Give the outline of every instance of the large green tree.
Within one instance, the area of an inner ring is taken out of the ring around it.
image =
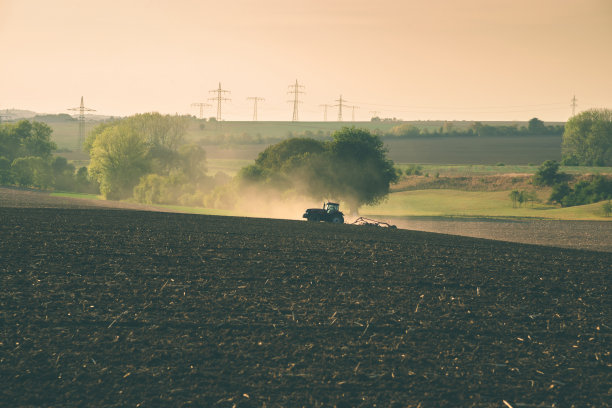
[[[51,141],[52,130],[48,125],[38,122],[32,122],[23,120],[16,123],[0,124],[0,155],[11,161],[20,157],[38,157],[47,158],[51,156],[52,152],[56,147],[55,143]]]
[[[130,197],[141,176],[147,173],[150,163],[147,157],[147,145],[143,136],[124,124],[104,128],[94,139],[89,151],[91,160],[89,170],[91,176],[99,183],[101,192],[107,199],[122,199]]]
[[[356,214],[361,205],[378,203],[388,195],[390,190],[390,184],[397,181],[398,177],[392,161],[385,156],[387,152],[380,138],[363,129],[349,128],[344,128],[332,135],[333,141],[329,144],[331,173],[326,187],[329,193],[346,201],[352,213]]]
[[[318,198],[325,198],[344,201],[355,215],[361,205],[377,203],[389,194],[390,184],[398,180],[392,161],[385,156],[387,152],[380,138],[366,130],[346,127],[332,135],[332,140],[324,143],[313,139],[305,138],[289,139],[269,147],[259,155],[255,164],[242,169],[240,176],[243,181],[253,182],[282,190],[294,189],[303,194]]]
[[[107,199],[122,199],[132,197],[141,202],[154,203],[174,203],[196,205],[201,205],[204,192],[212,189],[213,179],[207,175],[205,151],[198,145],[188,145],[184,143],[184,138],[190,119],[185,116],[162,115],[158,113],[146,113],[99,125],[89,135],[85,145],[90,154],[91,161],[89,173],[100,185],[100,190]]]
[[[583,112],[569,119],[565,127],[562,146],[564,160],[564,164],[583,165],[606,166],[612,166],[612,110],[608,109],[592,109]]]

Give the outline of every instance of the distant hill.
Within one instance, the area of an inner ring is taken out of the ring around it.
[[[0,112],[2,122],[12,121],[16,121],[24,119],[29,119],[47,123],[71,122],[77,120],[78,115],[72,115],[65,113],[56,114],[40,113],[28,110],[14,109],[1,109]],[[115,117],[107,115],[86,114],[85,117],[86,121],[101,121],[120,117]]]
[[[27,110],[11,109],[1,109],[0,113],[2,121],[12,121],[22,119],[29,119],[35,117],[38,113],[31,111]]]
[[[32,118],[32,120],[48,123],[63,122],[77,121],[77,119],[73,117],[68,114],[45,114],[41,115],[37,115]]]

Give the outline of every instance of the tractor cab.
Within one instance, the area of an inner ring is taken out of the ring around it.
[[[335,212],[339,212],[339,203],[338,203],[326,202],[323,207],[326,212],[329,213]]]

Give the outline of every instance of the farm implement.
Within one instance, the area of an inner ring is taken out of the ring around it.
[[[309,221],[319,222],[344,223],[344,214],[339,209],[339,203],[327,202],[323,204],[323,208],[313,208],[305,210],[303,217]],[[364,217],[359,217],[352,223],[353,225],[372,226],[396,229],[397,227],[386,222],[376,220]]]
[[[370,226],[386,228],[396,229],[397,227],[386,222],[376,220],[367,218],[365,217],[359,217],[352,223],[353,225]]]

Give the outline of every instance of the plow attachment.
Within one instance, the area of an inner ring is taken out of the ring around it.
[[[363,217],[358,217],[352,224],[354,225],[371,226],[389,228],[396,229],[397,227],[386,222],[371,219]]]

